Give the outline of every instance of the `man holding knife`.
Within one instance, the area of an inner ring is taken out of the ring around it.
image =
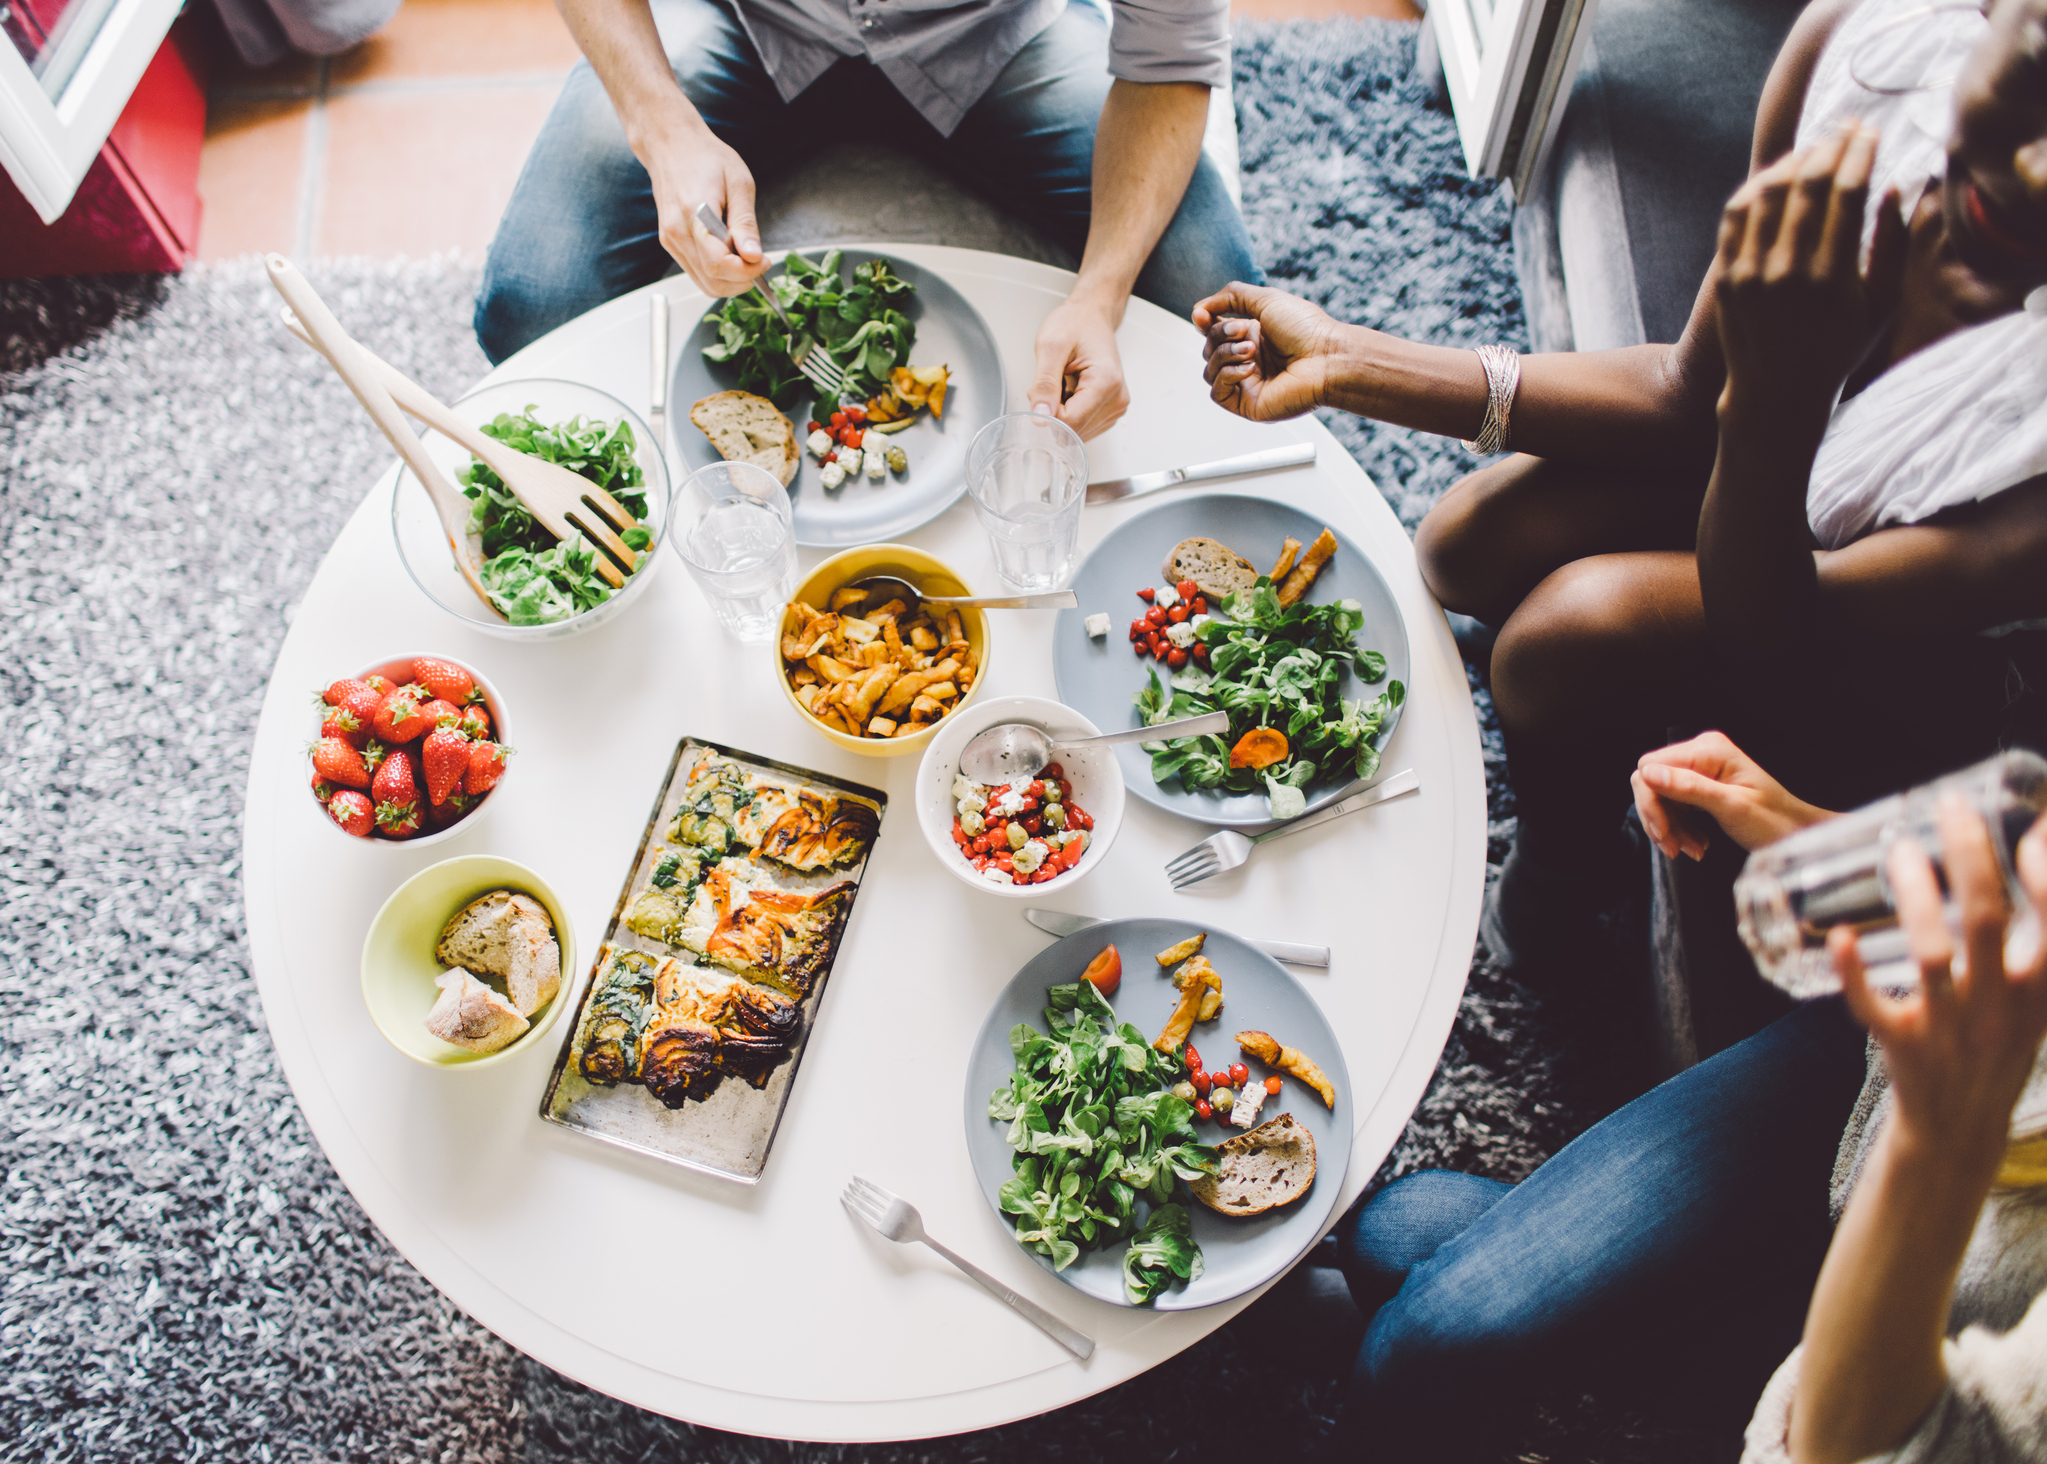
[[[492,244],[475,316],[479,341],[494,363],[573,316],[666,274],[671,257],[709,295],[734,296],[767,270],[754,213],[757,176],[785,171],[837,141],[862,136],[908,148],[1019,214],[1082,259],[1074,290],[1040,327],[1029,399],[1089,439],[1115,423],[1130,400],[1114,336],[1132,292],[1182,316],[1224,280],[1260,278],[1241,219],[1201,145],[1211,88],[1227,78],[1228,0],[1108,0],[1108,13],[1087,0],[557,0],[587,60],[573,71],[528,160]],[[693,215],[704,202],[729,225],[722,242]]]

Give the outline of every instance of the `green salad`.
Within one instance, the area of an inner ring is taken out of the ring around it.
[[[735,367],[738,387],[784,404],[812,389],[792,360],[791,349],[813,342],[822,345],[847,376],[846,397],[864,400],[881,392],[893,368],[907,364],[916,329],[901,308],[916,287],[894,275],[885,260],[875,259],[853,267],[850,284],[840,280],[841,251],[833,249],[818,264],[795,252],[786,256],[783,271],[760,282],[778,299],[796,330],[796,341],[766,301],[753,289],[729,298],[708,316],[717,324],[718,336],[702,350],[706,359]]]
[[[599,551],[581,536],[561,541],[536,521],[491,468],[474,458],[459,475],[465,495],[472,500],[470,526],[480,539],[483,558],[480,579],[495,604],[513,625],[539,625],[565,620],[606,601],[614,591],[598,570]],[[523,414],[502,414],[480,428],[485,434],[520,451],[566,467],[610,492],[635,519],[644,520],[648,512],[643,472],[637,460],[633,430],[623,419],[610,425],[577,416],[555,427],[540,422],[530,404]],[[619,536],[638,554],[635,568],[644,563],[653,538],[647,528],[636,525]]]
[[[1346,700],[1339,694],[1346,669],[1371,686],[1386,679],[1386,662],[1380,653],[1356,648],[1365,617],[1358,601],[1281,606],[1269,578],[1261,575],[1252,587],[1232,593],[1223,604],[1224,615],[1201,624],[1195,634],[1209,649],[1208,670],[1189,665],[1163,685],[1155,668],[1133,698],[1147,725],[1223,710],[1230,714],[1229,733],[1147,742],[1155,783],[1177,776],[1186,789],[1220,788],[1237,794],[1265,790],[1274,819],[1295,817],[1306,809],[1305,788],[1318,777],[1372,777],[1379,765],[1378,740],[1405,696],[1404,685],[1392,680],[1374,700]],[[1248,731],[1274,728],[1286,737],[1287,756],[1263,768],[1231,767],[1229,754]]]
[[[1065,1270],[1085,1251],[1128,1239],[1122,1268],[1126,1293],[1133,1304],[1144,1304],[1170,1283],[1198,1278],[1203,1264],[1185,1205],[1174,1198],[1180,1181],[1218,1172],[1218,1150],[1198,1142],[1191,1104],[1169,1091],[1182,1074],[1175,1056],[1156,1050],[1131,1023],[1117,1023],[1112,1006],[1090,982],[1051,986],[1045,1014],[1049,1036],[1022,1022],[1009,1033],[1016,1064],[1010,1083],[991,1095],[989,1115],[1010,1123],[1006,1141],[1015,1148],[1014,1175],[999,1191],[1001,1209],[1013,1217],[1017,1241]],[[1138,1202],[1147,1201],[1150,1213],[1140,1222]]]

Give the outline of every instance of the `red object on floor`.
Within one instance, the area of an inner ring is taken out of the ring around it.
[[[46,225],[8,177],[0,172],[0,279],[112,273],[179,271],[196,253],[200,213],[197,180],[205,127],[205,95],[173,31],[156,53],[65,213],[53,224]]]

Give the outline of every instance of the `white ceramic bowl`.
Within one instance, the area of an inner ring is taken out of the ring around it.
[[[1100,730],[1084,717],[1057,702],[1031,697],[1004,697],[962,708],[941,722],[919,765],[914,796],[919,825],[938,862],[967,885],[995,896],[1014,899],[1042,898],[1069,890],[1103,861],[1121,828],[1125,804],[1124,780],[1111,748],[1060,750],[1056,755],[1072,785],[1072,797],[1095,821],[1087,851],[1073,870],[1043,884],[1007,885],[989,880],[966,861],[951,836],[957,805],[950,792],[962,748],[976,734],[1000,723],[1021,722],[1039,727],[1055,738],[1096,735]]]
[[[310,790],[310,751],[305,766],[309,776],[303,794],[306,803],[334,837],[356,844],[411,849],[448,841],[476,830],[502,796],[506,781],[514,775],[514,760],[509,758],[498,783],[472,812],[451,826],[407,839],[390,839],[373,834],[367,838],[357,837],[338,827],[325,807]],[[405,655],[382,657],[346,674],[359,677],[378,674],[398,685],[404,681],[396,672],[407,670],[421,656],[450,661],[468,671],[484,698],[484,706],[491,720],[494,740],[505,746],[516,746],[507,741],[503,699],[497,690],[473,664],[435,651],[424,650]],[[311,718],[309,740],[316,739],[324,714],[316,707]]]
[[[393,529],[401,561],[414,582],[443,609],[483,633],[507,639],[536,643],[584,633],[616,617],[638,598],[670,556],[660,551],[670,508],[671,488],[665,459],[648,426],[620,400],[582,383],[548,379],[528,379],[496,383],[479,389],[452,404],[451,410],[478,427],[505,413],[519,413],[531,406],[542,421],[552,424],[577,416],[612,421],[623,418],[633,431],[647,499],[645,524],[655,538],[642,567],[602,604],[566,620],[538,626],[513,626],[481,601],[454,564],[443,529],[426,493],[409,469],[401,469],[392,504]],[[467,450],[430,430],[421,438],[426,451],[459,488],[459,472],[473,461]]]

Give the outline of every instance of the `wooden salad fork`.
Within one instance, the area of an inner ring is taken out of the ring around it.
[[[481,565],[470,538],[470,502],[443,472],[408,426],[389,392],[368,365],[368,354],[347,335],[309,283],[288,259],[274,253],[265,257],[271,282],[303,323],[300,335],[325,356],[424,487],[449,540],[453,561],[467,583],[495,616],[505,617],[480,580]]]
[[[595,567],[615,590],[637,563],[637,554],[619,536],[619,531],[636,526],[637,520],[608,492],[580,474],[497,441],[463,419],[410,378],[353,341],[359,358],[399,408],[456,442],[493,470],[531,515],[560,540],[580,534],[600,551]],[[290,308],[284,312],[284,324],[305,343],[334,358]]]

